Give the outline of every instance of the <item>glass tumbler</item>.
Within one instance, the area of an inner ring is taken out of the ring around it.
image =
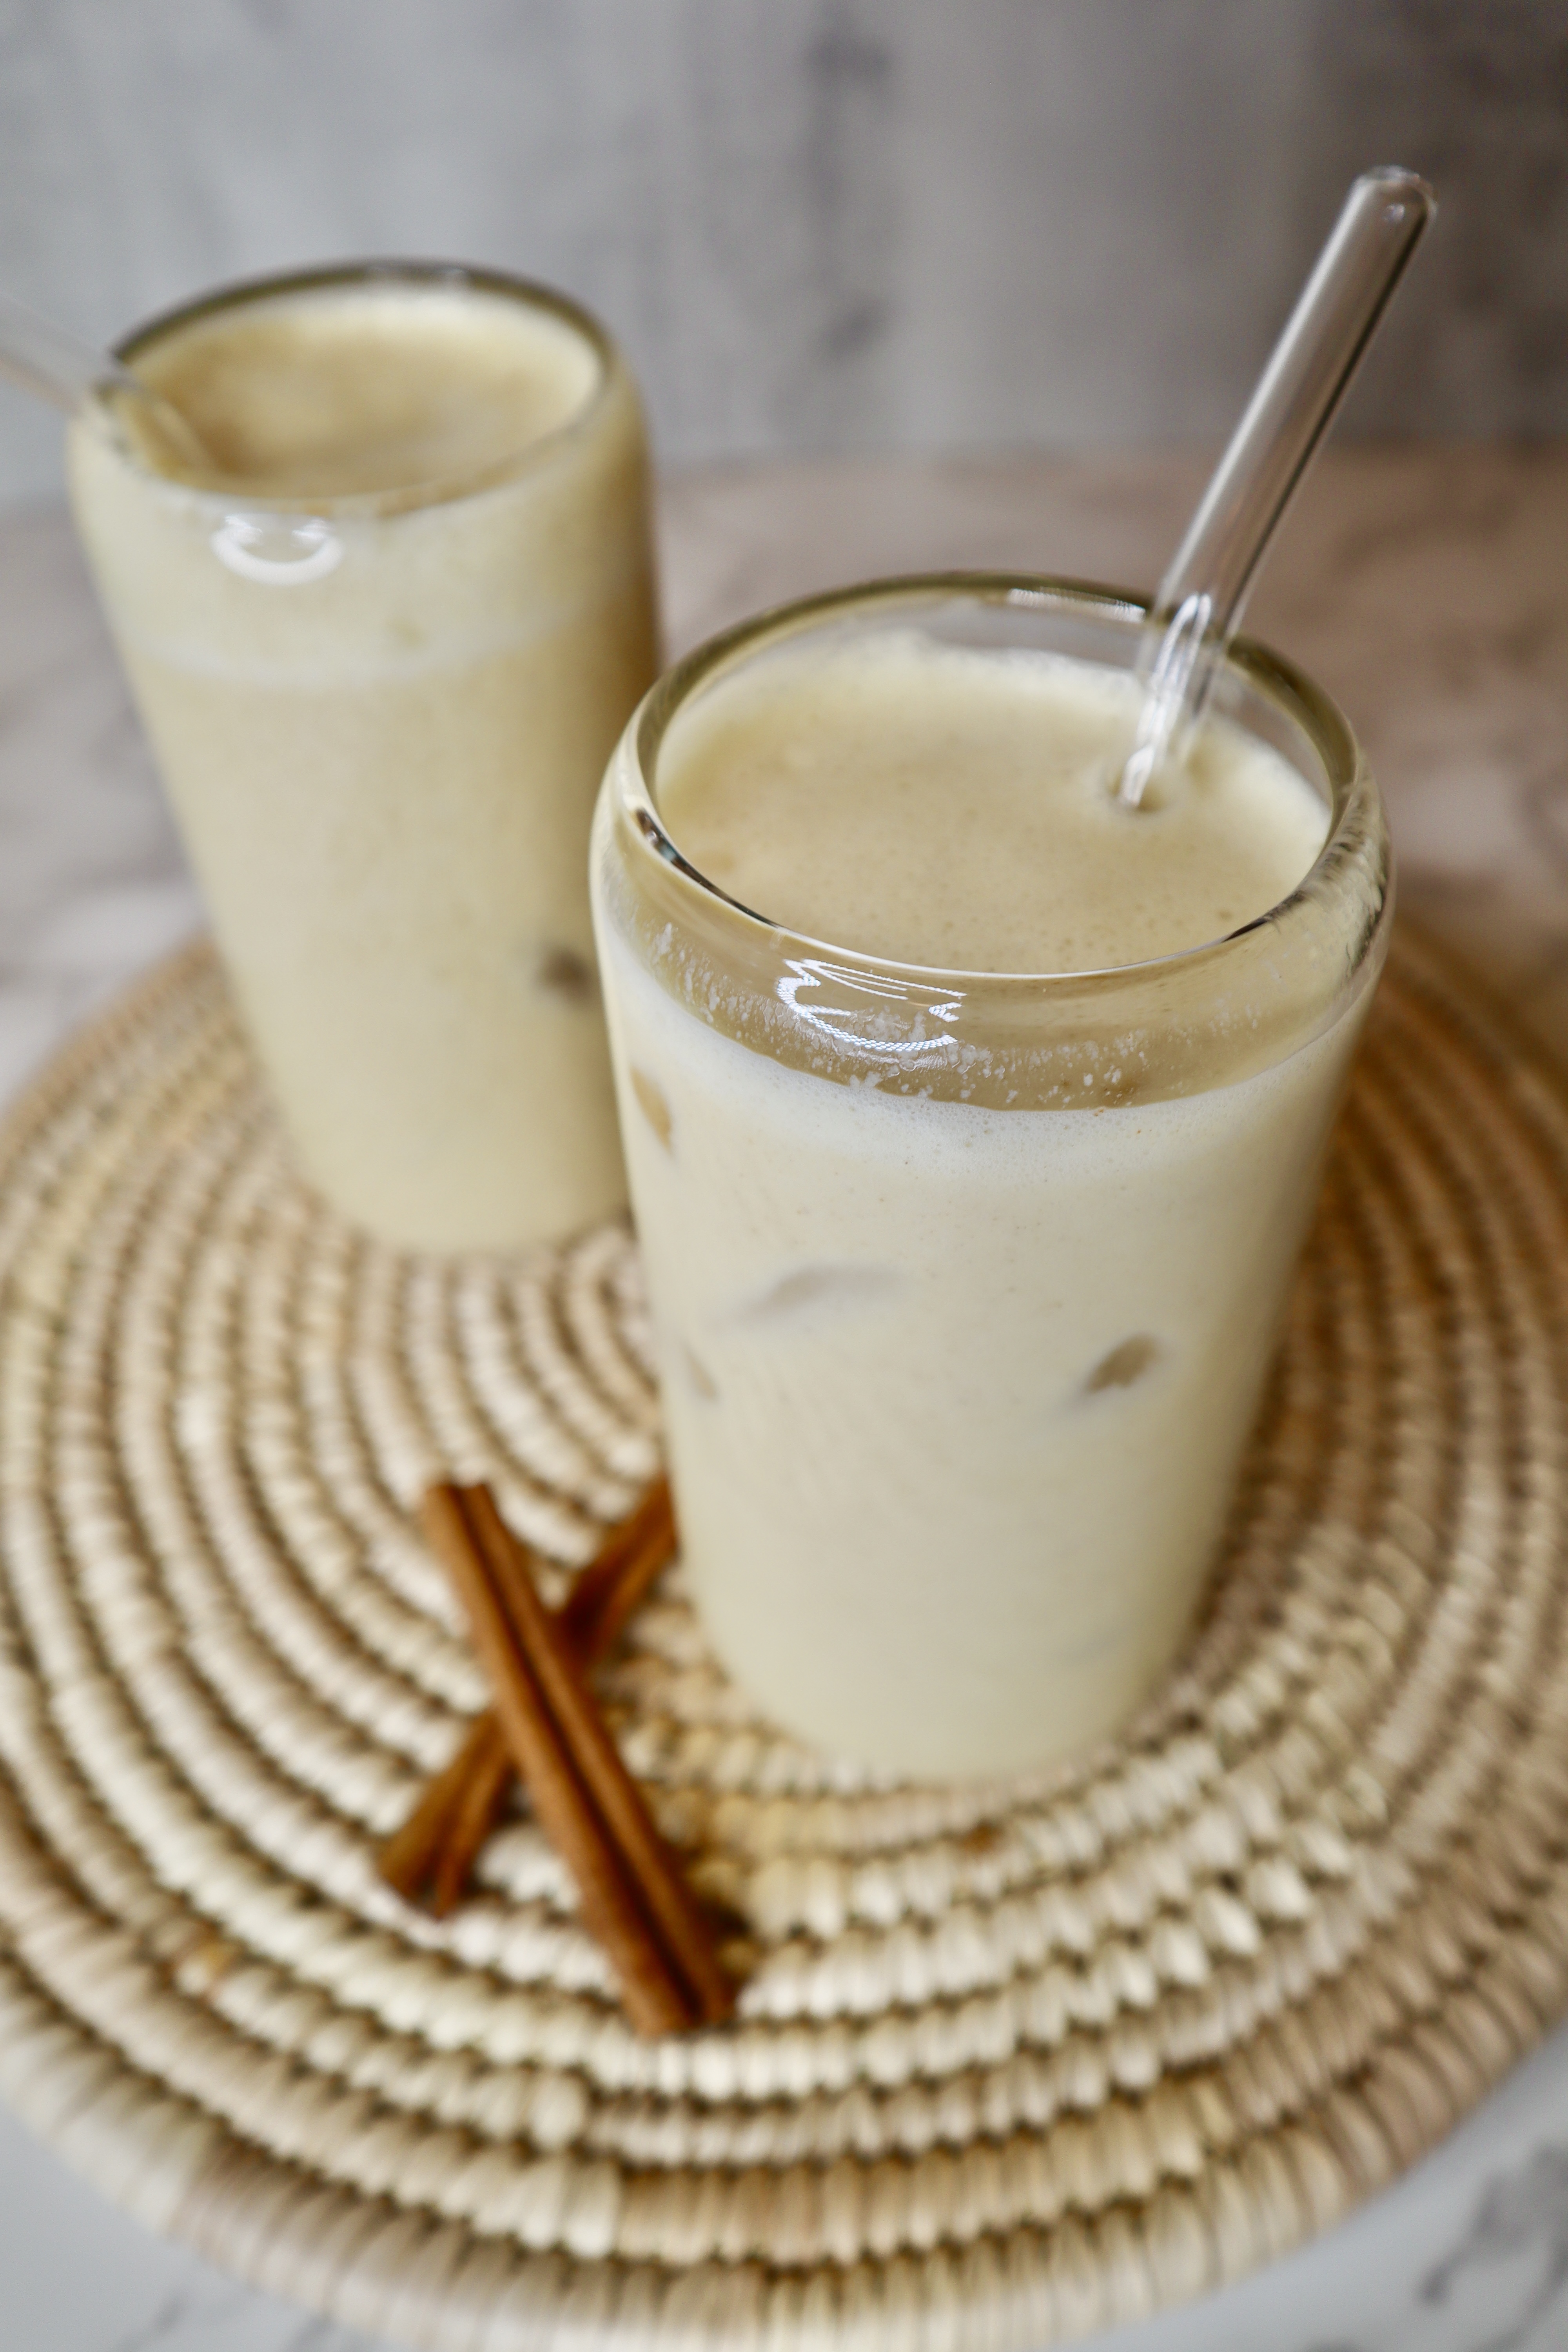
[[[166,392],[199,360],[205,391],[197,429],[240,431],[255,412],[257,341],[351,300],[390,335],[385,366],[364,368],[352,395],[384,434],[401,397],[397,333],[528,334],[560,391],[554,421],[496,458],[424,479],[363,488],[362,453],[346,438],[322,488],[273,497],[251,479],[176,479],[153,463],[110,403],[93,402],[72,425],[68,458],[75,517],[242,1012],[306,1174],[343,1215],[389,1242],[445,1249],[506,1248],[565,1233],[616,1209],[626,1198],[588,908],[585,864],[594,794],[613,742],[658,667],[645,435],[635,384],[604,329],[557,294],[495,273],[394,263],[318,271],[223,289],[140,329],[119,353]],[[308,402],[312,380],[298,370],[277,396]]]
[[[1309,679],[1258,644],[1237,643],[1216,683],[1218,712],[1282,753],[1328,805],[1325,846],[1288,899],[1227,938],[1151,962],[1079,974],[980,974],[901,964],[788,931],[734,901],[689,863],[660,815],[660,760],[688,711],[749,666],[892,630],[951,645],[1134,666],[1147,608],[1127,594],[1044,579],[949,576],[858,586],[763,617],[694,652],[647,698],[615,751],[595,817],[594,907],[636,1221],[647,1266],[672,1478],[693,1594],[719,1654],[763,1710],[805,1739],[900,1774],[974,1777],[1038,1766],[1117,1728],[1152,1689],[1192,1623],[1217,1545],[1317,1192],[1328,1133],[1385,949],[1392,874],[1379,796],[1345,720]]]

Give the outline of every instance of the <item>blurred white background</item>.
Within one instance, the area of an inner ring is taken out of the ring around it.
[[[1213,440],[1226,427],[1352,174],[1372,160],[1412,164],[1437,182],[1444,214],[1346,419],[1351,432],[1521,437],[1568,426],[1568,6],[1563,0],[0,0],[0,287],[98,339],[225,277],[353,253],[438,255],[505,266],[562,284],[597,309],[625,341],[647,388],[660,457],[677,464],[787,452],[1053,447]],[[56,488],[58,436],[51,419],[0,391],[0,500]]]

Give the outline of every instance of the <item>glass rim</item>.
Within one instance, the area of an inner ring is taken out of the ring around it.
[[[442,260],[387,257],[324,264],[230,280],[156,313],[131,329],[111,346],[112,355],[129,368],[153,344],[212,317],[269,300],[335,288],[373,288],[378,285],[466,289],[547,312],[581,337],[597,363],[595,379],[584,399],[561,423],[487,465],[390,489],[286,496],[193,478],[148,465],[122,433],[115,437],[125,460],[146,478],[228,509],[238,501],[258,513],[336,520],[418,511],[497,488],[552,462],[569,443],[587,432],[626,372],[617,345],[606,327],[572,298],[540,281],[491,268]],[[94,396],[100,414],[111,411],[115,396],[111,388]]]
[[[1356,784],[1371,779],[1353,730],[1336,703],[1309,675],[1261,641],[1240,634],[1230,639],[1219,665],[1275,702],[1300,727],[1321,760],[1331,795],[1330,825],[1317,857],[1285,898],[1229,932],[1171,953],[1133,962],[1069,971],[982,971],[909,962],[794,930],[733,898],[684,856],[665,826],[650,785],[664,739],[677,714],[707,682],[747,654],[844,612],[960,597],[1037,610],[1095,613],[1135,627],[1148,621],[1152,601],[1137,592],[1066,576],[981,571],[932,572],[874,578],[769,607],[709,637],[663,674],[634,714],[624,739],[636,757],[618,761],[618,806],[644,850],[746,929],[760,947],[765,938],[780,954],[798,946],[808,959],[829,958],[847,972],[883,973],[919,989],[951,988],[966,995],[1018,989],[1070,991],[1187,970],[1281,922],[1313,898],[1315,887],[1342,845],[1353,811]]]

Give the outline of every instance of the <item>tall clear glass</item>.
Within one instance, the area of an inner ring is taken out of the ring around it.
[[[660,815],[660,753],[681,713],[746,666],[893,629],[969,647],[1035,649],[1131,668],[1146,608],[1129,595],[1048,580],[954,576],[870,584],[770,614],[703,647],[660,682],[631,722],[611,761],[595,821],[594,906],[632,1192],[653,1307],[670,1461],[689,1572],[712,1641],[739,1679],[775,1718],[810,1739],[896,1771],[961,1777],[1037,1765],[1116,1727],[1148,1693],[1184,1640],[1215,1553],[1317,1190],[1329,1129],[1384,950],[1392,876],[1379,796],[1345,721],[1320,690],[1274,654],[1238,641],[1219,677],[1217,710],[1282,752],[1329,806],[1327,843],[1301,885],[1270,914],[1217,942],[1131,968],[1069,975],[985,975],[897,964],[782,929],[729,898],[686,861]]]
[[[208,398],[197,425],[237,434],[256,389],[246,374],[258,331],[346,301],[382,306],[388,357],[350,389],[384,433],[399,398],[399,336],[440,321],[443,333],[531,335],[561,413],[475,469],[368,488],[351,437],[321,488],[274,498],[249,483],[171,478],[133,439],[125,415],[100,401],[72,425],[68,458],[76,519],[244,1014],[307,1174],[345,1215],[392,1242],[445,1248],[504,1248],[570,1231],[616,1208],[626,1197],[586,897],[585,861],[594,795],[613,742],[658,667],[645,435],[634,383],[603,328],[555,293],[490,272],[379,264],[279,278],[220,291],[140,329],[119,350],[162,390],[199,353]],[[311,396],[304,370],[288,397]]]

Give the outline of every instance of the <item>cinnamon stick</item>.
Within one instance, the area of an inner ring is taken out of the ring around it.
[[[425,1901],[437,1916],[444,1916],[461,1896],[474,1859],[496,1821],[512,1776],[511,1759],[493,1711],[488,1709],[474,1718],[451,1760],[427,1784],[405,1822],[380,1848],[376,1863],[381,1875],[410,1905]],[[475,1819],[481,1791],[486,1801],[482,1829]],[[456,1843],[459,1819],[467,1831],[462,1848]],[[458,1882],[448,1902],[442,1899],[455,1873]]]
[[[521,1552],[485,1489],[443,1486],[431,1489],[423,1506],[426,1528],[468,1612],[508,1745],[526,1780],[538,1818],[577,1881],[585,1923],[604,1944],[620,1977],[632,2021],[650,2035],[716,2020],[727,2013],[733,1999],[698,1907],[605,1730],[560,1626],[538,1597]]]
[[[483,1545],[497,1591],[556,1724],[627,1868],[659,1940],[688,1985],[698,2018],[708,2021],[729,2012],[732,1990],[719,1966],[706,1924],[671,1852],[659,1834],[637,1784],[627,1772],[588,1691],[583,1672],[557,1622],[545,1608],[527,1571],[525,1558],[506,1527],[487,1488],[468,1489],[471,1521]]]
[[[500,1722],[491,1710],[480,1718],[478,1752],[467,1779],[458,1788],[444,1822],[430,1884],[429,1907],[436,1917],[446,1918],[463,1898],[478,1855],[499,1819],[513,1776],[511,1758]]]
[[[437,1917],[445,1917],[464,1896],[479,1853],[499,1820],[514,1772],[511,1756],[492,1709],[477,1716],[451,1760],[427,1785],[407,1820],[382,1846],[377,1862],[381,1875],[410,1904],[424,1902]],[[589,1666],[605,1654],[676,1548],[673,1506],[668,1478],[659,1476],[629,1516],[610,1530],[598,1551],[574,1580],[560,1614],[563,1630],[581,1662]]]
[[[667,1476],[657,1478],[631,1514],[609,1531],[597,1554],[576,1576],[559,1612],[562,1627],[579,1662],[589,1667],[606,1654],[677,1547],[671,1492]]]

